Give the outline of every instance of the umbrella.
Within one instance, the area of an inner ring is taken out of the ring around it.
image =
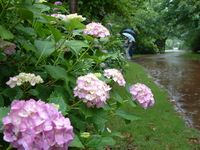
[[[132,35],[133,36],[136,34],[135,31],[134,31],[131,29],[125,29],[121,32],[124,33],[128,33]]]
[[[123,35],[129,38],[129,40],[134,41],[135,43],[135,39],[131,34],[127,33],[122,33]]]

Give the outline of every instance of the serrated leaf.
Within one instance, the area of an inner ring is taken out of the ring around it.
[[[85,148],[76,134],[74,134],[74,138],[72,142],[69,147],[74,147],[81,148]]]
[[[68,115],[72,124],[81,131],[84,132],[85,131],[87,127],[87,123],[80,118],[80,116],[72,115],[74,114],[70,114]]]
[[[116,142],[112,137],[103,137],[101,143],[102,146],[106,146],[104,145],[109,146],[113,146],[117,143]]]
[[[116,92],[111,91],[110,94],[111,98],[115,100],[120,103],[123,103],[123,98]]]
[[[86,106],[85,102],[84,104],[80,106],[80,110],[82,114],[83,113],[85,117],[85,118],[92,117],[94,115],[92,109]]]
[[[44,66],[49,74],[51,75],[51,77],[57,80],[61,79],[66,81],[68,84],[69,79],[67,75],[67,73],[65,69],[61,67],[57,66],[45,65],[47,66]]]
[[[59,105],[59,109],[63,115],[67,114],[65,113],[66,111],[66,107],[67,109],[66,104],[63,98],[61,97],[52,97],[48,99],[49,101],[49,103],[53,103],[57,105]]]
[[[18,7],[18,13],[20,17],[20,18],[24,19],[33,20],[33,15],[34,17],[33,13],[34,12],[32,12],[27,9],[25,8],[27,7],[25,7],[21,6],[23,7]]]
[[[52,33],[54,37],[54,39],[57,43],[62,37],[62,36],[60,32],[49,23],[52,21],[56,21],[56,19],[57,18],[46,15],[41,15],[49,22],[47,23],[46,24],[46,25],[50,30]]]
[[[85,25],[80,22],[79,22],[75,20],[71,20],[69,21],[64,21],[64,25],[65,25],[67,29],[71,30],[78,29],[84,29],[87,27]]]
[[[87,139],[85,142],[85,145],[89,147],[94,147],[92,148],[99,146],[99,145],[102,141],[102,136],[98,135],[93,135],[88,138]]]
[[[65,44],[65,46],[69,47],[73,53],[77,55],[82,48],[85,47],[89,47],[89,45],[83,41],[75,40],[69,40],[71,41],[66,41]]]
[[[46,57],[52,54],[55,50],[55,42],[47,41],[35,40],[34,44],[37,49],[36,53],[37,53],[38,58]]]
[[[85,40],[89,41],[93,41],[94,39],[94,38],[88,35],[81,35]]]
[[[58,42],[62,37],[62,36],[59,31],[50,24],[46,24],[47,26],[51,31],[53,35],[55,42]]]
[[[20,88],[16,86],[17,87],[12,88],[8,88],[3,91],[2,94],[8,97],[9,97],[9,98],[11,101],[15,99],[19,99],[23,96],[23,92]]]
[[[13,39],[14,37],[14,35],[8,30],[1,25],[0,26],[0,35],[1,39]]]
[[[0,107],[0,128],[3,126],[2,119],[3,118],[7,116],[10,110],[10,107]]]
[[[25,27],[21,25],[19,25],[15,27],[16,30],[22,34],[23,34],[30,36],[34,36],[36,34],[34,29],[29,27]]]
[[[142,119],[140,117],[129,111],[122,110],[118,110],[114,113],[117,115],[121,117],[126,120],[133,121],[133,120],[137,120]]]
[[[30,91],[32,94],[36,94],[34,96],[38,97],[37,98],[42,100],[43,101],[47,102],[47,99],[50,97],[50,93],[51,94],[53,89],[51,88],[53,87],[48,87],[42,84],[40,84],[36,86],[36,88],[37,92],[32,90]]]

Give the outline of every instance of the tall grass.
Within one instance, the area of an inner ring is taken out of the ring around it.
[[[154,95],[155,101],[155,105],[145,110],[140,106],[134,107],[127,105],[125,109],[129,110],[139,115],[142,119],[137,121],[133,121],[129,124],[126,124],[121,118],[111,116],[110,121],[112,122],[107,125],[111,130],[118,131],[124,134],[122,138],[116,138],[117,143],[113,149],[124,150],[135,150],[133,149],[142,150],[195,150],[200,149],[200,145],[198,143],[199,137],[199,132],[193,129],[187,128],[185,123],[183,119],[174,111],[173,104],[169,102],[170,98],[166,90],[159,87],[154,83],[153,79],[148,78],[146,73],[141,66],[130,62],[128,67],[126,71],[125,78],[128,84],[134,84],[139,82],[144,84],[151,88]],[[125,99],[130,95],[122,88],[118,86],[114,86],[115,90]]]

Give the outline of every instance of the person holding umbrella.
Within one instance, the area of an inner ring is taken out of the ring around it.
[[[133,54],[133,42],[135,42],[135,37],[134,39],[135,32],[133,30],[129,29],[126,29],[122,31],[122,33],[126,38],[125,45],[126,51],[125,49],[127,59],[131,59]]]

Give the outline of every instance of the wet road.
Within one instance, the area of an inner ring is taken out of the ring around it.
[[[158,85],[163,87],[168,90],[169,93],[175,101],[177,106],[178,106],[185,115],[185,119],[190,122],[188,124],[200,131],[200,59],[190,58],[176,57],[178,56],[182,53],[184,53],[184,51],[180,51],[176,53],[171,53],[145,57],[135,58],[132,61],[137,63],[144,67],[148,72],[150,77],[154,78],[156,83]]]

